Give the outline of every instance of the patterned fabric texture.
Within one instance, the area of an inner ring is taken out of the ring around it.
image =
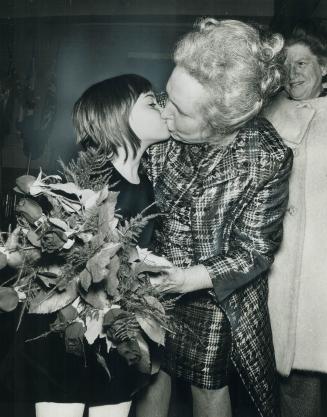
[[[180,329],[174,333],[167,335],[165,355],[162,365],[162,369],[200,388],[213,389],[217,389],[225,386],[228,382],[228,368],[231,345],[230,328],[228,320],[224,313],[214,301],[213,297],[209,295],[207,291],[201,291],[184,296],[177,304],[174,310],[173,315],[177,324],[180,324]]]
[[[185,341],[178,350],[167,353],[167,363],[182,352],[188,362],[200,360],[193,368],[202,366],[203,375],[199,379],[199,373],[189,368],[182,371],[178,362],[174,365],[176,374],[200,386],[211,388],[219,381],[210,382],[211,366],[222,375],[226,372],[226,365],[222,366],[222,358],[228,355],[229,338],[231,341],[231,358],[261,415],[275,417],[279,415],[276,391],[277,384],[267,301],[267,273],[282,239],[282,221],[287,206],[288,192],[288,180],[292,164],[292,152],[282,142],[276,131],[268,121],[257,117],[241,129],[232,143],[224,148],[216,144],[186,145],[173,140],[152,147],[149,152],[148,170],[155,187],[155,197],[160,210],[166,215],[160,217],[158,222],[155,249],[158,254],[163,254],[178,266],[185,267],[196,264],[204,264],[212,278],[216,310],[207,308],[210,319],[199,324],[200,319],[195,311],[192,326],[194,333],[200,328],[199,339],[206,343],[211,339],[211,349],[226,353],[213,355],[215,364],[203,365],[209,352],[199,355],[193,351]],[[191,303],[184,295],[182,303],[189,305],[188,321],[191,316]],[[224,317],[228,318],[229,335],[221,337],[225,331]],[[174,345],[169,336],[167,343],[167,350]],[[213,299],[208,291],[205,304]],[[176,311],[180,316],[182,307],[178,306]],[[218,317],[218,309],[224,313]],[[217,327],[212,334],[212,327]]]

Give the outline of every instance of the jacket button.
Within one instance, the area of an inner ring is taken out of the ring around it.
[[[288,213],[292,216],[294,216],[296,213],[296,208],[292,205],[293,206],[289,206],[287,210]]]

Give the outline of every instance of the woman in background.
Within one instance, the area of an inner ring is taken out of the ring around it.
[[[327,92],[323,84],[323,79],[327,72],[327,35],[319,28],[308,24],[301,27],[297,27],[286,41],[286,55],[285,68],[288,76],[285,85],[285,89],[266,110],[266,116],[273,124],[287,145],[292,148],[295,156],[290,183],[290,198],[284,226],[284,237],[281,249],[276,258],[269,282],[269,305],[278,372],[283,376],[281,383],[281,404],[283,417],[321,417],[324,413],[321,408],[322,398],[327,398],[322,392],[323,378],[327,373],[327,335],[325,324],[327,313],[327,283],[326,279],[327,227],[325,208],[327,204],[326,169]]]

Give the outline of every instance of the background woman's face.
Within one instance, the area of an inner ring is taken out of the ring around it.
[[[142,142],[155,143],[169,138],[170,134],[165,120],[161,118],[160,109],[153,92],[148,92],[140,95],[132,108],[129,119],[129,123],[131,128],[136,135]]]
[[[298,43],[287,48],[287,57],[285,63],[288,77],[286,82],[285,89],[292,99],[301,100],[315,98],[319,96],[322,90],[322,78],[326,71],[325,67],[319,64],[318,59],[311,51],[308,47],[303,44]]]

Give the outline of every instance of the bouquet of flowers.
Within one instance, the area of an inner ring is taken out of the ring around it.
[[[171,264],[143,249],[137,248],[136,241],[145,224],[154,216],[140,215],[129,220],[121,219],[116,211],[117,193],[110,190],[110,170],[107,166],[106,158],[93,148],[79,154],[77,160],[62,166],[61,175],[45,175],[41,170],[38,176],[24,175],[16,179],[16,191],[20,197],[17,207],[17,228],[1,235],[0,246],[0,269],[8,265],[16,270],[16,274],[0,287],[0,311],[12,311],[22,302],[20,321],[24,313],[43,314],[57,312],[57,319],[51,325],[48,332],[64,332],[67,351],[83,355],[83,338],[91,345],[98,338],[105,338],[108,350],[114,345],[130,364],[136,365],[142,373],[155,373],[158,369],[151,359],[147,339],[163,346],[169,320],[166,313],[173,302],[162,300],[161,296],[150,285],[149,274],[158,272]]]

